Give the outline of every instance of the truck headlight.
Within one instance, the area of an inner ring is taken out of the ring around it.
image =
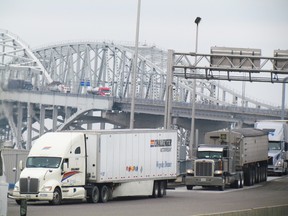
[[[276,162],[276,166],[282,166],[283,164],[283,162],[284,161],[280,160]]]
[[[48,192],[52,190],[52,186],[43,186],[42,190],[43,188],[43,191]]]
[[[214,173],[214,175],[222,175],[223,173],[223,171],[221,170],[215,170]]]
[[[192,175],[194,175],[194,170],[192,169],[188,169],[186,170],[187,174]]]

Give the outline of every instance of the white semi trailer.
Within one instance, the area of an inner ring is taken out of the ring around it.
[[[262,120],[264,121],[259,121],[255,123],[255,128],[261,129],[267,132],[268,134],[269,143],[268,154],[269,159],[268,162],[268,174],[274,174],[278,175],[287,174],[288,172],[288,121],[286,120]]]
[[[194,186],[213,187],[217,187],[221,190],[224,190],[227,185],[236,188],[241,188],[245,185],[249,186],[262,181],[266,181],[267,177],[268,142],[267,134],[260,130],[251,128],[240,128],[242,129],[222,130],[209,132],[205,134],[205,144],[198,145],[197,154],[197,159],[195,159],[193,168],[187,170],[187,175],[185,179],[187,189],[192,190]]]
[[[16,184],[14,189],[9,198],[15,199],[17,203],[20,203],[21,199],[37,201],[38,200],[45,200],[55,205],[60,204],[62,200],[73,199],[85,199],[90,203],[106,202],[110,199],[123,196],[144,196],[161,197],[165,195],[168,181],[176,179],[177,156],[177,132],[170,130],[151,130],[147,129],[139,130],[123,130],[76,131],[54,132],[45,134],[38,139],[32,147],[27,158],[26,166],[20,175],[20,180]]]

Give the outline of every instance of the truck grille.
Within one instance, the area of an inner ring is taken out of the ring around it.
[[[196,161],[195,164],[195,175],[198,176],[213,176],[213,161]]]
[[[38,179],[34,178],[21,178],[20,181],[20,193],[23,194],[21,193],[25,194],[29,194],[38,193],[39,181]]]

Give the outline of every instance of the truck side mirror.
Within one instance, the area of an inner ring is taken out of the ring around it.
[[[285,143],[284,146],[285,151],[288,151],[288,143]]]
[[[68,170],[68,164],[69,163],[65,162],[63,164],[63,172],[67,172]]]
[[[21,159],[19,162],[19,168],[21,172],[24,168],[23,165],[23,161]]]

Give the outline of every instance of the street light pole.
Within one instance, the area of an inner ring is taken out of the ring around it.
[[[132,87],[131,92],[131,102],[130,121],[130,129],[133,129],[134,127],[134,119],[135,105],[136,87],[136,78],[137,68],[138,52],[139,34],[140,17],[141,1],[142,0],[138,0],[137,20],[136,29],[135,48],[135,53],[133,63],[133,67],[131,83]]]
[[[193,152],[193,148],[197,147],[196,146],[195,139],[195,109],[196,91],[196,79],[193,79],[193,84],[192,101],[192,109],[191,124],[191,128],[190,143],[189,150],[190,150],[189,154],[190,158],[192,158]],[[196,27],[196,38],[195,53],[196,54],[198,50],[198,26],[201,20],[200,16],[195,19]],[[197,61],[197,57],[195,54],[195,64],[196,66]],[[195,72],[196,74],[196,69]]]
[[[286,77],[283,79],[282,94],[282,99],[281,114],[281,120],[285,120],[285,115],[284,117],[285,113],[285,83],[288,79],[288,77]]]

